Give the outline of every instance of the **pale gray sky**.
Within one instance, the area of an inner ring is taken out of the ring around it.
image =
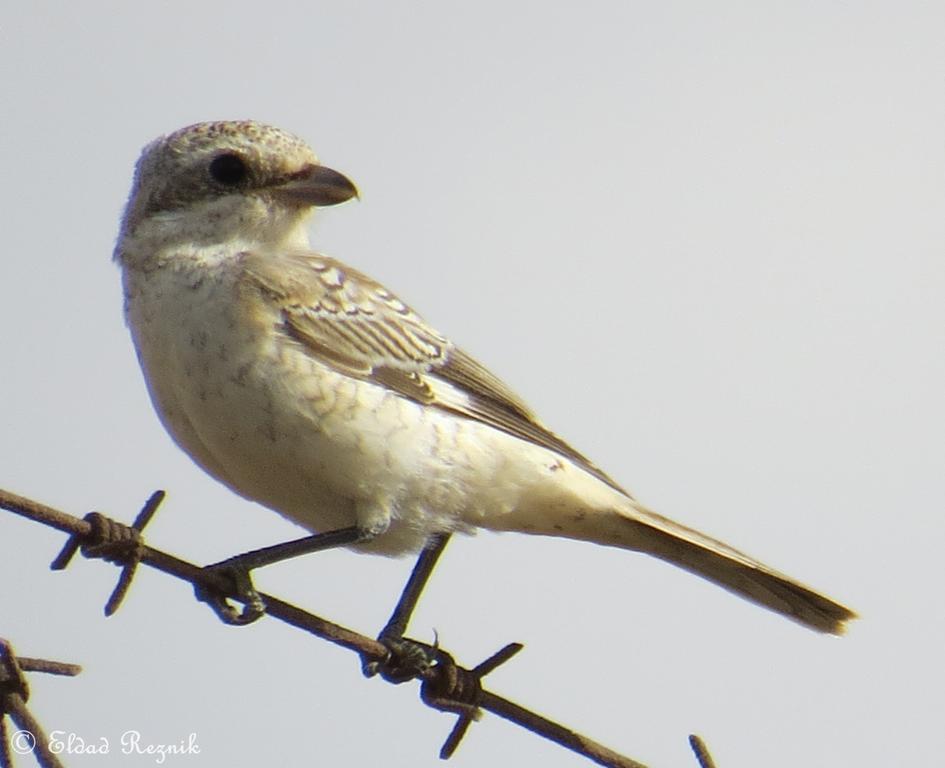
[[[863,614],[846,639],[822,638],[655,560],[577,543],[490,534],[452,542],[411,629],[473,664],[510,640],[526,642],[526,650],[489,680],[494,689],[655,767],[694,767],[685,735],[703,733],[721,766],[933,765],[940,757],[945,619],[942,602],[945,267],[945,10],[940,3],[598,2],[554,6],[535,2],[15,3],[0,18],[0,195],[8,253],[0,262],[3,374],[0,378],[0,485],[80,515],[94,508],[128,521],[153,488],[167,488],[170,497],[148,532],[149,543],[202,563],[298,535],[299,530],[206,478],[168,439],[151,409],[122,317],[119,274],[109,258],[136,154],[154,136],[203,119],[252,118],[280,125],[310,140],[324,161],[358,181],[364,200],[322,213],[314,229],[315,246],[376,276],[516,388],[544,420],[653,508],[722,538],[847,603]],[[145,569],[118,615],[106,621],[100,613],[117,571],[79,558],[65,575],[47,571],[63,536],[0,512],[1,631],[23,654],[77,661],[86,669],[76,681],[32,676],[34,710],[46,727],[113,743],[111,756],[68,756],[67,766],[152,765],[117,753],[121,732],[137,728],[150,743],[176,743],[195,731],[203,755],[168,760],[175,766],[244,764],[432,766],[453,719],[422,707],[413,684],[396,688],[361,678],[356,657],[269,620],[239,631],[224,627],[176,581]],[[257,575],[259,587],[370,634],[381,627],[411,564],[339,552],[274,567]],[[452,759],[455,765],[582,766],[581,759],[488,715]]]

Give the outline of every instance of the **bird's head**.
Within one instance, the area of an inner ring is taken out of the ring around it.
[[[154,140],[145,148],[137,164],[133,185],[125,212],[116,256],[123,259],[123,241],[140,236],[168,239],[178,237],[183,241],[209,244],[237,239],[273,244],[292,239],[314,207],[335,205],[358,195],[357,188],[346,176],[320,164],[315,154],[302,140],[281,129],[251,121],[223,121],[195,124]]]

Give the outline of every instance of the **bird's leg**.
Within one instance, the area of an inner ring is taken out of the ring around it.
[[[250,572],[258,568],[302,555],[324,550],[368,541],[376,536],[377,532],[351,526],[306,537],[246,552],[205,567],[206,581],[194,586],[197,599],[207,603],[224,623],[235,625],[249,624],[265,614],[265,605],[252,583]],[[243,603],[243,610],[238,610],[227,601],[230,596]]]
[[[450,534],[439,534],[432,537],[427,545],[420,554],[406,585],[390,618],[380,634],[380,638],[392,637],[399,638],[403,636],[413,612],[436,564],[450,538]]]
[[[369,677],[379,674],[390,682],[401,683],[414,678],[433,663],[436,653],[436,647],[404,638],[404,633],[421,594],[437,562],[450,538],[450,534],[439,534],[432,537],[420,555],[405,586],[390,618],[377,639],[388,648],[388,657],[383,661],[365,660],[362,666],[364,674]]]

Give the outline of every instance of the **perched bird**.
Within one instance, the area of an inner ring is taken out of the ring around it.
[[[126,317],[154,406],[173,439],[206,471],[240,495],[267,506],[314,533],[356,529],[357,536],[339,540],[363,551],[393,555],[420,551],[435,535],[480,528],[564,537],[647,553],[709,580],[734,593],[821,632],[840,633],[854,612],[721,542],[652,512],[545,426],[504,383],[423,320],[384,286],[345,264],[311,250],[306,227],[313,208],[342,202],[358,195],[354,183],[321,164],[305,142],[277,128],[249,121],[199,123],[155,140],[145,148],[138,164],[115,252],[123,277]]]

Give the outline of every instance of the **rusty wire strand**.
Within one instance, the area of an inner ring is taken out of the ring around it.
[[[643,764],[619,754],[586,737],[482,688],[481,678],[520,650],[521,645],[512,643],[470,671],[456,664],[450,655],[439,649],[436,663],[417,675],[421,682],[422,699],[431,707],[457,714],[459,719],[440,753],[446,758],[453,752],[480,709],[486,710],[602,765],[614,768],[647,768]],[[79,549],[88,557],[101,557],[122,566],[122,576],[108,603],[114,609],[126,593],[137,564],[143,563],[194,585],[206,585],[234,598],[233,587],[222,576],[144,544],[140,536],[141,530],[154,513],[164,496],[161,490],[152,495],[131,527],[118,525],[134,532],[117,543],[92,538],[110,530],[101,519],[115,523],[97,512],[80,519],[28,498],[0,489],[0,507],[69,534],[71,538],[53,563],[52,568],[63,568]],[[334,644],[358,653],[364,659],[387,660],[389,649],[379,641],[337,624],[267,594],[261,594],[268,615]],[[455,698],[458,679],[466,689],[462,698]]]
[[[29,695],[29,688],[23,672],[37,672],[69,676],[76,676],[82,670],[78,665],[37,658],[16,656],[9,642],[0,637],[0,768],[7,768],[13,765],[9,730],[7,726],[6,716],[10,717],[18,729],[21,737],[29,738],[31,750],[41,768],[62,768],[62,764],[56,755],[50,751],[48,739],[42,727],[26,706]]]
[[[80,665],[38,658],[18,656],[17,660],[21,669],[25,672],[35,672],[51,674],[61,676],[75,676],[81,673],[82,669]]]
[[[41,768],[63,768],[62,764],[56,755],[50,751],[47,737],[43,728],[31,713],[22,697],[14,692],[2,696],[0,700],[0,712],[10,717],[20,732],[27,732],[32,735],[30,741],[33,754]],[[9,757],[9,733],[4,725],[4,738],[3,759],[10,760],[4,765],[12,766],[12,761]]]
[[[5,697],[0,702],[0,718],[0,768],[11,768],[13,762],[12,753],[9,740],[10,736],[7,725],[7,719],[5,715],[8,704]]]
[[[689,742],[699,764],[700,768],[716,768],[716,765],[709,751],[707,746],[701,737],[695,734],[689,735]]]

